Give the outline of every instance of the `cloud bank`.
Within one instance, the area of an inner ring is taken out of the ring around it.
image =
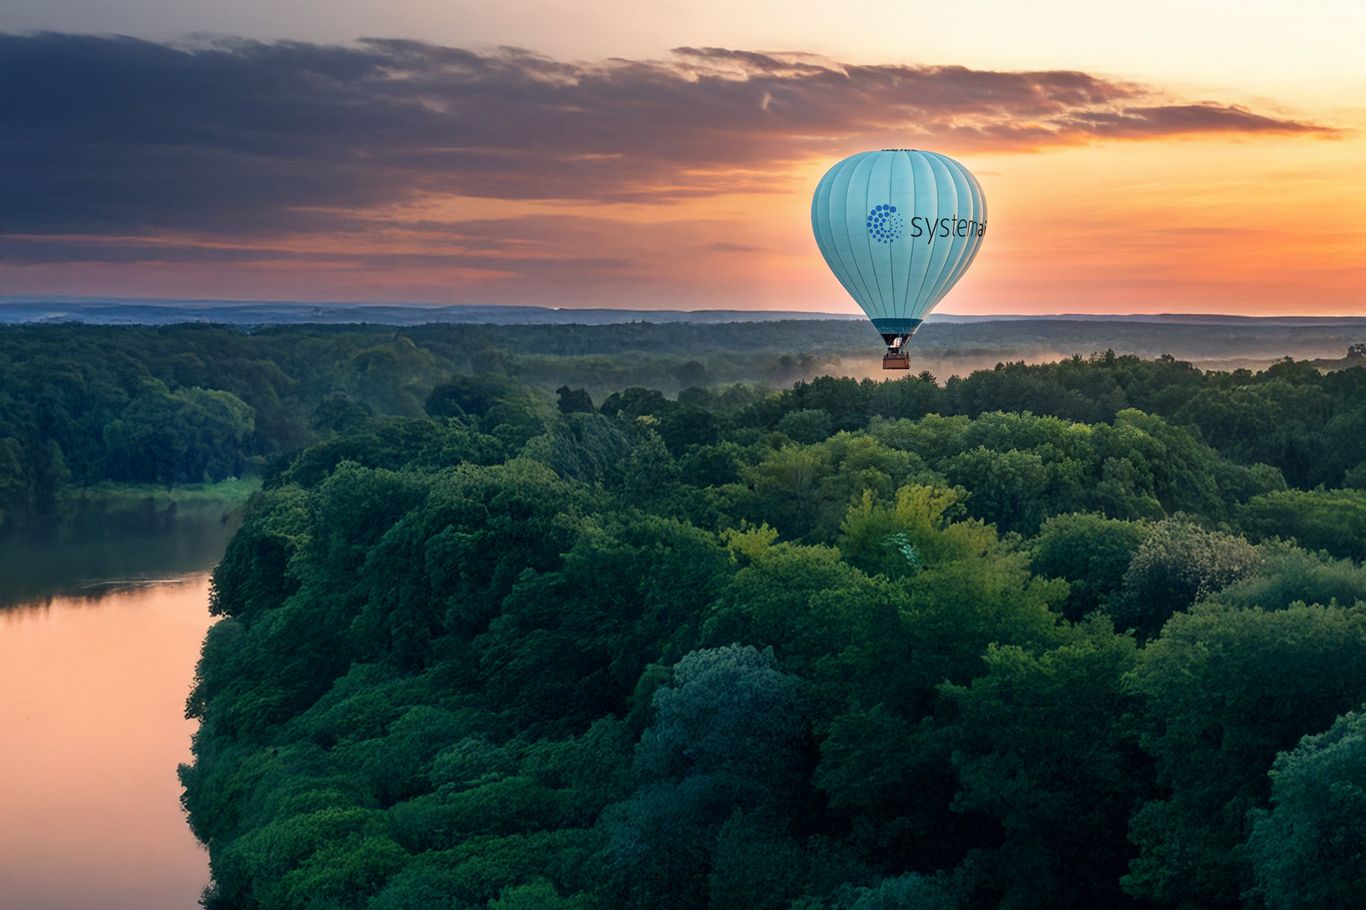
[[[1002,72],[951,66],[853,65],[814,56],[684,47],[662,60],[559,61],[516,48],[477,51],[396,40],[366,40],[345,46],[219,39],[170,44],[116,37],[0,34],[0,233],[15,235],[0,254],[12,261],[48,262],[90,246],[41,235],[106,236],[111,242],[94,260],[137,256],[140,246],[125,239],[168,232],[239,238],[346,231],[374,221],[366,212],[438,197],[588,203],[683,201],[740,192],[788,191],[785,167],[817,157],[835,158],[864,147],[930,145],[948,152],[1028,151],[1089,142],[1214,134],[1331,136],[1331,127],[1234,105],[1169,97],[1155,88],[1072,71]],[[251,252],[205,251],[201,255],[229,258]],[[497,245],[507,241],[507,223],[498,221]]]

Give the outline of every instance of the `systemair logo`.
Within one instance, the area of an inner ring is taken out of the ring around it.
[[[984,221],[961,218],[955,214],[936,219],[925,216],[916,215],[911,217],[908,232],[903,216],[893,204],[879,204],[870,209],[866,219],[866,224],[870,237],[878,242],[890,244],[908,233],[911,238],[924,238],[927,245],[932,244],[936,238],[948,238],[983,237],[988,223]]]
[[[867,216],[867,228],[871,237],[881,243],[890,243],[899,238],[904,230],[904,219],[902,215],[897,213],[896,206],[888,204],[881,204],[874,207]]]
[[[974,219],[965,219],[955,215],[942,217],[937,220],[923,216],[913,216],[910,220],[909,236],[913,238],[925,237],[926,244],[932,244],[936,238],[983,236],[988,223]]]

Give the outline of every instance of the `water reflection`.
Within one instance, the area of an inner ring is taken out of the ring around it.
[[[110,591],[164,581],[209,569],[221,556],[230,537],[240,523],[240,510],[219,503],[201,502],[168,506],[149,501],[115,510],[86,505],[70,513],[59,523],[9,532],[0,538],[0,607],[41,605],[55,597],[99,598]]]
[[[7,910],[70,910],[82,908],[192,910],[208,878],[206,855],[188,830],[180,804],[176,765],[188,759],[193,725],[183,714],[202,637],[209,626],[207,569],[219,558],[236,520],[210,507],[131,527],[123,518],[106,524],[97,519],[0,543],[0,617],[0,906]]]

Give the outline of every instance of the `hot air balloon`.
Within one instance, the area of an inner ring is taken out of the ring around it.
[[[909,355],[904,347],[926,317],[958,281],[975,258],[985,235],[987,220],[985,197],[976,179],[963,165],[939,153],[905,149],[887,149],[857,153],[835,164],[817,184],[812,203],[812,223],[816,241],[828,266],[881,334],[888,348],[882,362],[885,369],[909,369]]]

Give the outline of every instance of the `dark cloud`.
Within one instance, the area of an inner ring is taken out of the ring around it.
[[[1072,123],[1081,131],[1119,138],[1155,136],[1189,133],[1207,133],[1314,132],[1331,135],[1334,131],[1310,124],[1284,120],[1258,114],[1243,107],[1202,103],[1176,105],[1133,106],[1118,110],[1085,112],[1073,118]]]
[[[514,48],[482,53],[405,41],[369,40],[343,46],[222,40],[170,45],[127,38],[40,34],[0,37],[0,231],[19,233],[140,233],[186,231],[233,235],[334,230],[351,223],[346,212],[409,201],[433,192],[515,200],[651,201],[785,188],[782,165],[815,155],[838,156],[862,147],[932,143],[948,151],[1031,148],[1088,141],[1206,133],[1332,133],[1323,126],[1214,103],[1171,103],[1150,88],[1068,71],[1010,72],[903,65],[856,66],[805,55],[778,55],[713,48],[680,48],[668,59],[565,63]]]
[[[285,262],[298,265],[329,265],[346,264],[375,269],[428,267],[513,271],[523,275],[546,271],[562,274],[568,270],[617,271],[633,266],[632,261],[621,257],[545,256],[511,256],[469,251],[451,252],[294,250],[268,246],[223,246],[128,240],[107,240],[97,237],[87,239],[36,235],[20,236],[0,235],[0,261],[33,265],[85,262],[118,264],[221,263],[239,264]]]

